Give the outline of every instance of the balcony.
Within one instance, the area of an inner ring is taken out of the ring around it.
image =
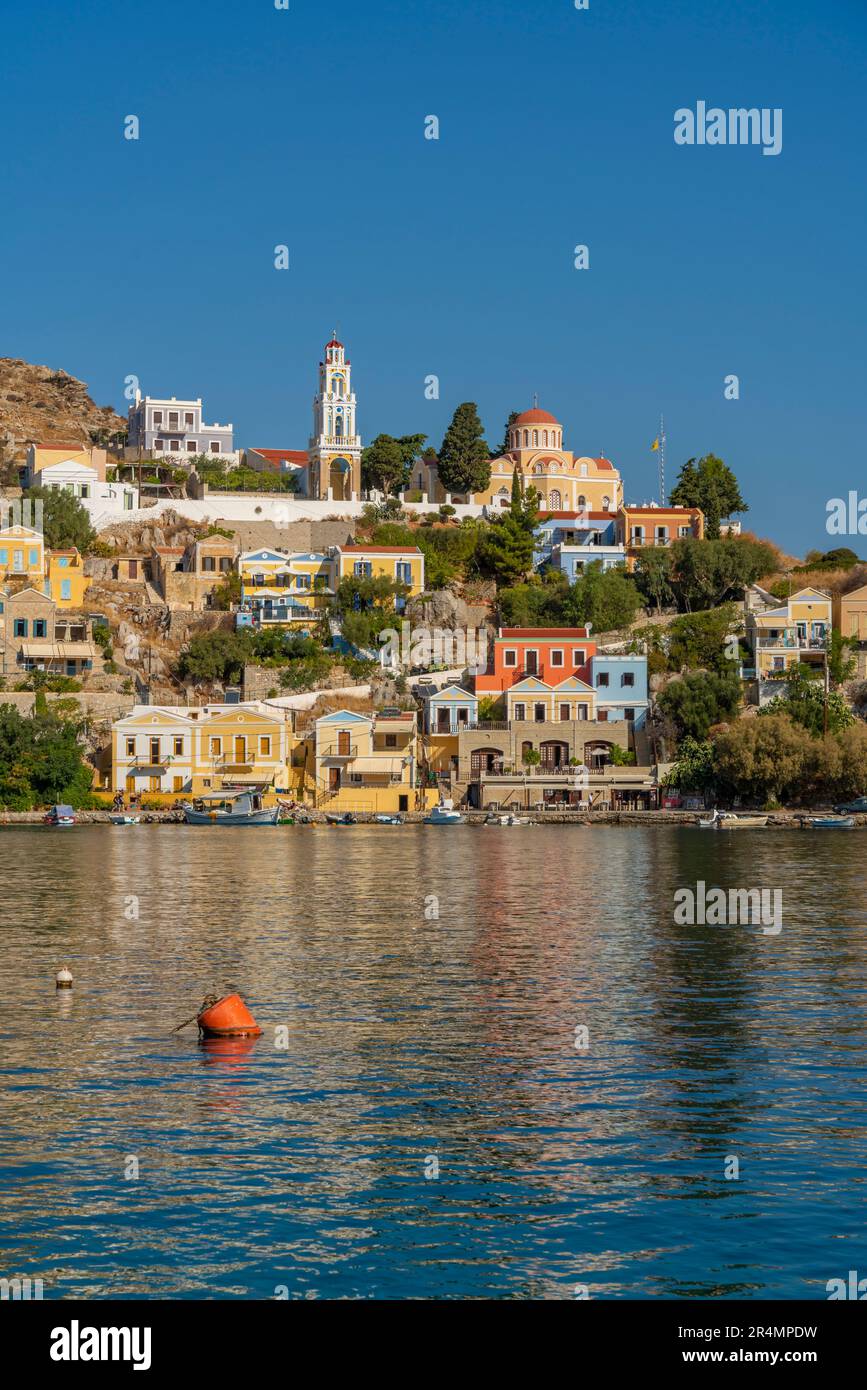
[[[794,650],[824,651],[828,645],[826,636],[818,637],[808,637],[799,636],[790,632],[785,632],[777,635],[764,637],[759,636],[757,643],[759,648],[770,648]]]
[[[347,745],[335,743],[331,743],[320,747],[317,751],[319,758],[324,761],[340,761],[345,762],[358,757],[358,745],[351,743]]]

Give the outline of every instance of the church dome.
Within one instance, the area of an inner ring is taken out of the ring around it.
[[[559,421],[552,414],[537,407],[533,407],[519,415],[514,423],[517,426],[545,424],[550,425],[559,425]]]

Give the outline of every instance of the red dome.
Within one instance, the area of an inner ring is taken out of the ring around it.
[[[538,424],[559,426],[560,422],[551,414],[537,407],[534,407],[519,415],[514,424],[515,427]]]

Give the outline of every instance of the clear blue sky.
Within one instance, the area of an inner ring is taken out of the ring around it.
[[[591,0],[588,12],[565,0],[378,0],[291,0],[287,13],[265,0],[22,2],[3,13],[0,263],[0,353],[63,368],[88,382],[96,401],[125,411],[123,378],[134,372],[151,395],[203,396],[208,420],[235,423],[237,444],[305,448],[320,351],[336,323],[351,353],[362,434],[422,432],[437,446],[456,404],[477,400],[490,442],[499,443],[508,410],[529,405],[533,393],[564,422],[567,446],[582,454],[603,450],[621,467],[632,502],[655,495],[655,457],[648,449],[665,411],[670,481],[686,457],[714,450],[736,470],[751,509],[746,521],[796,553],[838,543],[825,534],[825,501],[863,483],[865,332],[865,61],[867,10],[862,0],[664,0]],[[701,99],[714,106],[783,107],[783,153],[765,158],[757,147],[676,147],[672,113]],[[741,400],[723,400],[723,377],[740,376]],[[573,269],[575,244],[590,245],[590,271]],[[273,269],[275,244],[289,244],[291,270]],[[140,141],[123,139],[125,115],[141,118]],[[424,400],[424,377],[440,376],[441,400]],[[422,138],[427,114],[441,119],[439,142]]]

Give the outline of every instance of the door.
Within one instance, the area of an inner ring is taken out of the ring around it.
[[[448,734],[450,731],[450,712],[448,708],[441,708],[437,709],[437,732],[441,734]]]
[[[570,717],[570,707],[568,703],[560,705],[560,721],[569,721]]]
[[[351,736],[348,731],[340,731],[338,734],[338,754],[341,756],[349,756],[351,750],[351,746],[350,742]]]
[[[158,737],[150,738],[150,760],[153,765],[158,764],[160,760],[160,740]]]
[[[129,560],[129,577],[132,581],[138,578],[138,560]]]
[[[341,770],[338,768],[329,768],[329,790],[333,792],[339,790],[341,783]]]
[[[538,659],[536,651],[527,651],[525,658],[525,669],[528,674],[536,674],[538,670]]]
[[[245,764],[247,759],[246,750],[246,736],[235,736],[235,762],[238,764]]]
[[[401,812],[407,812],[409,808],[408,805],[408,795],[400,794],[398,800],[399,804],[397,809]]]

